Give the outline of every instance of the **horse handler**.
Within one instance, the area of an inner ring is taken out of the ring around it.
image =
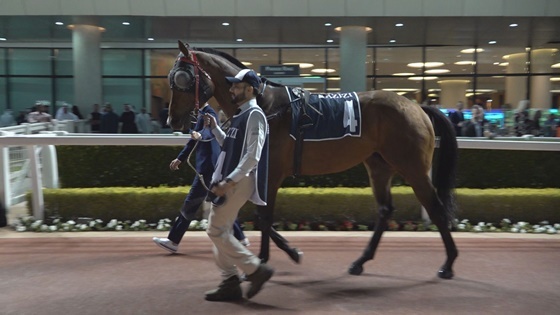
[[[274,270],[264,263],[233,236],[232,227],[240,209],[248,199],[256,205],[266,205],[266,192],[268,164],[268,126],[265,114],[256,102],[261,80],[253,70],[243,69],[234,77],[225,77],[232,84],[230,90],[232,102],[237,109],[231,120],[231,124],[226,135],[217,124],[215,116],[205,115],[205,124],[209,126],[222,148],[212,180],[210,197],[212,204],[207,232],[214,245],[213,249],[216,263],[222,274],[223,280],[217,289],[206,292],[205,299],[209,301],[228,301],[241,299],[243,295],[237,268],[247,275],[246,280],[251,283],[245,297],[250,299],[258,293],[266,282],[272,277]]]

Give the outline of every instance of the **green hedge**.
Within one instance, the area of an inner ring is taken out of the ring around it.
[[[53,216],[60,216],[66,219],[85,217],[101,219],[107,222],[111,219],[126,220],[144,219],[151,223],[163,218],[175,218],[189,187],[182,188],[102,188],[80,189],[44,189],[46,217]],[[560,223],[560,189],[457,189],[457,196],[459,211],[457,217],[461,219],[468,219],[472,222],[499,222],[504,218],[508,218],[514,222],[521,221],[537,223],[543,220]],[[369,226],[376,217],[375,201],[370,188],[281,188],[278,196],[275,217],[276,221],[340,221],[349,219]],[[396,210],[394,217],[397,221],[420,220],[420,206],[409,187],[395,187],[392,191]],[[241,221],[253,221],[255,206],[248,202],[242,209],[240,215]]]
[[[63,188],[102,187],[134,187],[183,186],[191,183],[195,173],[185,163],[178,172],[171,172],[168,167],[170,161],[175,158],[182,148],[178,147],[141,146],[57,146],[60,180]],[[464,149],[459,152],[459,163],[457,179],[457,187],[472,188],[502,188],[515,187],[538,188],[560,188],[560,152],[513,151],[501,150],[478,150]],[[287,178],[282,187],[369,187],[369,182],[365,168],[361,164],[342,173],[318,176],[303,176],[295,178]],[[394,185],[404,185],[403,180],[398,177],[394,179]]]

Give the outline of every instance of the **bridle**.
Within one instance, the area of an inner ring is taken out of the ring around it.
[[[191,52],[191,58],[188,58],[182,54],[177,58],[174,68],[170,71],[169,80],[171,89],[173,89],[189,93],[194,93],[195,99],[194,115],[196,116],[200,107],[201,99],[200,93],[202,92],[203,102],[206,102],[211,96],[211,90],[210,85],[201,83],[200,76],[201,72],[208,80],[212,81],[210,76],[200,65],[195,54]],[[177,74],[184,71],[188,77],[193,77],[194,79],[189,82],[186,86],[181,86],[176,83]]]

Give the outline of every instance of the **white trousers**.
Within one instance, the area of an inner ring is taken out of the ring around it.
[[[240,209],[251,196],[254,190],[255,175],[251,174],[240,181],[231,189],[226,194],[226,199],[224,203],[219,206],[212,204],[209,217],[209,223],[207,231],[206,231],[213,243],[213,250],[217,266],[222,272],[222,276],[226,279],[234,275],[238,275],[237,267],[248,275],[254,273],[260,264],[260,259],[239,242],[233,235],[233,225],[238,215]]]

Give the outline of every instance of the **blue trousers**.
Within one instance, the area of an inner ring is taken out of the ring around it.
[[[180,212],[169,232],[168,239],[177,244],[180,243],[190,224],[205,199],[207,195],[207,191],[199,177],[196,175],[190,190],[185,199]],[[234,237],[239,240],[245,239],[245,236],[237,220],[234,221],[233,228]],[[211,174],[208,176],[203,176],[208,187],[211,178]]]

